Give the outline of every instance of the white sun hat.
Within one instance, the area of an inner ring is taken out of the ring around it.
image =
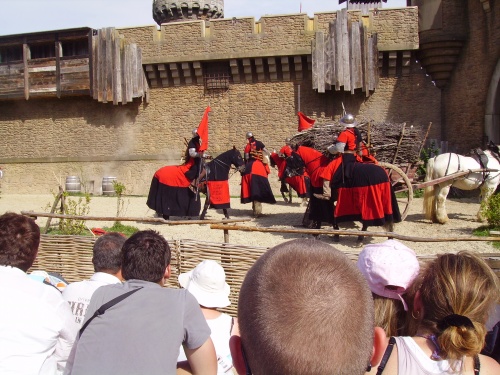
[[[212,308],[219,308],[226,307],[230,305],[229,295],[230,291],[230,287],[225,281],[225,273],[223,267],[213,260],[204,260],[196,266],[193,270],[179,275],[178,280],[181,286],[189,291],[196,299],[201,306]]]

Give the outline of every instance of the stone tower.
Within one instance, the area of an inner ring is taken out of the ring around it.
[[[158,25],[165,23],[184,21],[202,19],[207,19],[224,18],[223,10],[224,0],[205,0],[195,1],[187,0],[183,1],[161,0],[153,0],[153,18]]]

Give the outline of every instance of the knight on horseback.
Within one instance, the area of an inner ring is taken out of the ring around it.
[[[197,129],[192,129],[192,137],[188,144],[186,153],[185,157],[186,163],[192,163],[192,165],[189,169],[185,174],[187,178],[191,180],[190,189],[196,191],[198,184],[202,180],[206,173],[203,167],[203,160],[211,157],[206,151],[200,151],[201,143],[200,137],[197,132]]]
[[[347,114],[340,119],[340,124],[344,126],[345,128],[338,136],[335,143],[329,146],[327,149],[330,154],[338,156],[342,154],[354,154],[356,162],[366,162],[376,164],[378,163],[374,156],[370,154],[369,150],[364,143],[360,132],[357,127],[358,123],[352,114]],[[323,171],[322,175],[323,179],[323,194],[315,194],[316,198],[327,200],[331,199],[331,191],[330,182],[335,172],[342,162],[343,158],[341,157],[335,157]]]

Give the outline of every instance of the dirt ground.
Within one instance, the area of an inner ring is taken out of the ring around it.
[[[395,232],[402,235],[417,237],[467,237],[480,225],[476,220],[476,214],[479,207],[478,198],[448,199],[447,207],[450,220],[446,225],[432,224],[424,219],[422,212],[422,199],[418,198],[411,203],[409,214],[405,221],[396,225]],[[279,197],[276,205],[263,204],[263,216],[239,225],[276,228],[301,228],[302,219],[305,209],[296,197],[292,204],[286,204]],[[189,239],[220,243],[224,241],[223,231],[213,229],[204,224],[176,225],[172,226],[163,224],[137,222],[123,222],[143,229],[154,229],[163,234],[168,240]],[[488,242],[415,242],[401,241],[421,255],[462,250],[468,250],[480,252],[499,252]],[[47,206],[52,204],[54,197],[50,195],[2,195],[0,197],[0,213],[11,211],[20,213],[22,211],[48,212]],[[308,236],[296,234],[266,233],[235,231],[229,231],[229,243],[253,246],[269,247],[291,239]],[[117,197],[94,196],[90,203],[90,216],[107,217],[116,215]],[[154,218],[154,212],[146,206],[146,197],[125,197],[124,217]],[[358,245],[354,236],[342,236],[340,243],[336,243],[329,236],[323,235],[319,239],[345,251],[360,251],[362,247]],[[251,204],[240,205],[239,198],[232,198],[229,213],[232,218],[250,217],[252,213]],[[209,209],[206,219],[223,219],[222,211]],[[87,221],[88,228],[110,226],[114,222]],[[387,238],[366,237],[363,244],[383,241]],[[343,225],[341,229],[359,229],[359,223],[348,225]],[[41,226],[45,225],[46,219],[39,217],[36,222]],[[380,232],[382,228],[372,227],[369,231]],[[172,218],[178,220],[184,218]]]

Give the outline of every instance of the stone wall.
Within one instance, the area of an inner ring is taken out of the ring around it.
[[[300,109],[309,116],[322,118],[323,123],[341,116],[343,102],[347,110],[377,122],[406,123],[425,126],[432,120],[434,137],[440,132],[439,107],[439,92],[416,65],[409,77],[382,79],[376,92],[368,100],[362,92],[350,93],[331,91],[321,95],[311,89],[310,77],[300,83],[292,82],[265,83],[232,85],[225,96],[218,98],[202,98],[202,87],[193,85],[174,88],[152,90],[149,104],[138,102],[125,106],[98,103],[88,98],[73,98],[11,102],[0,102],[0,131],[7,146],[0,149],[0,157],[6,163],[3,193],[46,193],[57,188],[56,176],[64,182],[65,176],[76,175],[87,181],[94,181],[94,193],[99,194],[100,182],[104,176],[115,176],[126,185],[130,194],[147,194],[151,177],[158,168],[167,164],[178,164],[185,149],[185,140],[190,138],[191,130],[197,127],[205,108],[209,103],[212,109],[209,125],[211,154],[217,155],[235,145],[242,152],[246,142],[245,133],[250,130],[271,149],[281,147],[286,137],[296,133],[298,101],[300,95]],[[232,193],[239,195],[238,185],[236,181]],[[276,177],[274,173],[275,193],[279,193]]]
[[[258,23],[251,17],[165,24],[159,30],[154,26],[119,29],[120,33],[127,41],[141,45],[144,63],[207,60],[222,58],[231,58],[307,54],[311,54],[311,44],[316,30],[326,30],[330,21],[335,20],[336,12],[317,13],[312,19],[303,14],[263,16]],[[379,49],[385,51],[418,49],[418,11],[415,6],[398,9],[380,9],[377,13],[371,12],[369,16],[361,17],[360,11],[349,11],[351,20],[362,20],[366,24],[370,33],[377,32]]]
[[[500,24],[497,19],[500,14],[500,1],[490,2],[492,8],[489,12],[485,11],[481,2],[477,0],[467,0],[468,12],[468,36],[461,55],[449,85],[443,90],[444,109],[446,126],[443,137],[456,147],[457,152],[468,152],[471,148],[484,146],[484,125],[485,105],[488,91],[494,70],[500,58]]]
[[[231,84],[224,96],[205,96],[203,86],[194,84],[151,89],[148,103],[137,101],[124,105],[103,104],[86,97],[20,101],[0,101],[0,133],[3,145],[0,149],[0,161],[5,171],[2,187],[3,194],[56,192],[58,183],[64,184],[66,176],[79,175],[88,191],[100,194],[102,177],[114,176],[126,185],[128,194],[146,195],[154,172],[163,165],[179,164],[192,130],[197,127],[206,106],[210,104],[210,153],[216,155],[234,146],[243,151],[246,142],[245,133],[250,130],[271,149],[281,147],[286,137],[294,135],[297,130],[297,112],[302,110],[307,116],[320,118],[323,123],[339,117],[343,108],[366,119],[378,122],[406,123],[423,126],[433,121],[431,137],[437,138],[441,131],[441,94],[418,64],[412,57],[410,75],[401,77],[381,77],[377,90],[368,97],[363,92],[327,91],[324,95],[312,90],[310,67],[304,72],[304,80]],[[316,14],[313,19],[303,15],[267,16],[257,23],[251,18],[188,22],[162,26],[159,31],[153,26],[119,29],[125,39],[140,46],[145,60],[176,61],[203,59],[208,60],[216,54],[231,58],[240,54],[256,57],[262,54],[277,55],[281,52],[291,56],[301,49],[310,54],[314,30],[327,27],[335,12]],[[400,10],[381,10],[364,19],[372,30],[380,32],[379,44],[390,51],[418,45],[418,36],[414,29],[416,24],[416,8],[407,8]],[[239,175],[231,178],[231,195],[239,195]],[[280,194],[277,176],[275,170],[270,177],[275,194]],[[352,12],[351,17],[357,17],[359,12]]]

